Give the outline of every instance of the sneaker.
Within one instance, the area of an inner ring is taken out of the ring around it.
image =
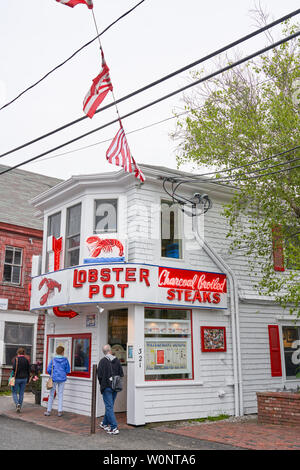
[[[105,431],[109,431],[110,430],[110,426],[108,425],[104,425],[102,421],[99,425],[99,427],[105,430]]]
[[[21,411],[21,406],[22,405],[18,404],[16,406],[16,410],[19,414]]]
[[[119,430],[117,428],[113,428],[115,429],[112,429],[106,432],[109,434],[113,434],[114,435],[119,434]]]
[[[45,416],[50,416],[51,413],[47,411],[45,412],[44,413]]]
[[[58,412],[58,417],[62,417],[63,413],[62,412]]]

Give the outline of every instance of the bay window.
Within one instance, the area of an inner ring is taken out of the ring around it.
[[[66,239],[66,256],[65,267],[74,266],[79,265],[80,243],[80,239],[81,217],[81,203],[78,204],[67,209],[67,216]]]

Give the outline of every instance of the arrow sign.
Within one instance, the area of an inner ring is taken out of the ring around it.
[[[53,312],[56,316],[61,317],[70,318],[70,319],[75,317],[80,314],[72,310],[64,311],[60,310],[59,307],[53,307]]]

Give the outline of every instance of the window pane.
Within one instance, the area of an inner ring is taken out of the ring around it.
[[[4,265],[3,280],[6,282],[11,282],[12,268],[12,266],[10,265]]]
[[[90,362],[89,364],[90,356],[90,339],[86,338],[82,338],[84,339],[74,339],[73,342],[73,360],[72,371],[83,372],[88,372],[89,370]]]
[[[177,259],[182,257],[182,245],[180,225],[180,210],[178,204],[174,204],[168,201],[162,201],[161,208],[161,256],[169,258],[177,258]]]
[[[11,282],[15,284],[20,284],[20,276],[21,270],[19,266],[13,266],[12,271],[12,278]]]
[[[108,343],[111,345],[113,353],[120,361],[122,365],[126,364],[127,339],[128,333],[127,334],[128,317],[128,313],[127,309],[109,311],[108,324]]]
[[[15,249],[14,256],[14,264],[17,265],[21,265],[21,259],[22,251],[17,249]]]
[[[61,214],[60,212],[58,213],[48,217],[48,227],[47,232],[48,236],[52,235],[53,236],[56,238],[59,238],[60,236],[61,218]]]
[[[145,380],[162,380],[167,379],[171,380],[192,378],[192,358],[191,335],[191,326],[190,311],[184,310],[160,309],[145,309]]]
[[[11,324],[5,323],[5,334],[4,339],[5,343],[15,344],[19,344],[18,324]]]
[[[116,232],[117,230],[117,200],[98,200],[94,202],[96,206],[95,209],[95,233]]]
[[[75,249],[77,250],[70,251],[68,254],[68,260],[67,265],[70,266],[75,266],[79,264],[79,249]]]
[[[5,364],[7,365],[11,365],[13,361],[17,354],[17,350],[19,346],[23,346],[25,350],[25,355],[31,364],[32,360],[32,347],[30,346],[25,346],[25,347],[22,345],[14,346],[6,345],[5,350]]]
[[[67,236],[78,234],[80,233],[81,215],[81,204],[79,204],[68,209],[67,214]]]
[[[75,248],[79,246],[80,244],[80,235],[79,235],[72,237],[68,238],[67,245],[67,249]]]
[[[298,357],[299,357],[298,351],[300,346],[300,327],[289,327],[283,326],[283,337],[284,351],[286,374],[286,378],[300,378],[300,366]]]
[[[5,263],[8,263],[12,264],[13,262],[13,249],[11,248],[6,248],[5,253]]]

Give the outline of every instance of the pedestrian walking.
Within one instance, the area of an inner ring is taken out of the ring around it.
[[[52,409],[53,402],[55,393],[57,387],[58,399],[58,416],[61,417],[63,413],[63,396],[65,383],[67,379],[67,375],[70,371],[70,365],[68,359],[64,355],[64,347],[59,345],[56,349],[56,355],[50,362],[47,368],[47,372],[52,378],[53,382],[53,386],[50,391],[47,410],[44,414],[46,416],[50,416]]]
[[[15,384],[12,388],[12,395],[14,402],[16,406],[16,411],[21,412],[26,384],[28,383],[30,374],[30,365],[28,360],[25,356],[25,349],[21,347],[17,349],[17,355],[13,362],[13,369],[12,369],[15,380]]]
[[[116,380],[117,380],[124,376],[123,370],[121,365],[119,359],[112,354],[111,346],[107,343],[102,349],[104,356],[100,361],[98,365],[98,378],[100,386],[100,390],[102,395],[105,407],[105,414],[103,420],[99,426],[109,434],[119,434],[117,423],[114,411],[114,405],[118,392],[122,388],[119,386],[115,386]]]

